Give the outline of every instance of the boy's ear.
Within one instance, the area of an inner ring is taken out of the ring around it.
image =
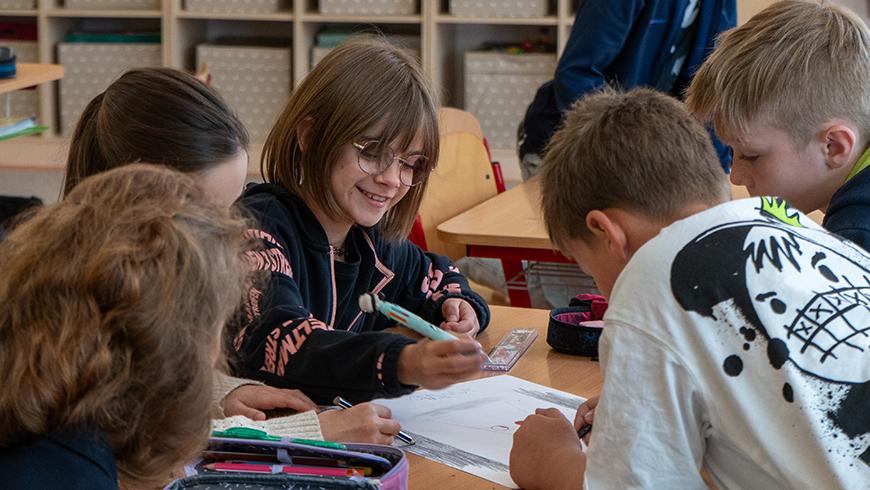
[[[296,128],[296,135],[300,150],[304,152],[310,143],[311,133],[311,129],[314,123],[314,119],[310,116],[303,119]]]
[[[611,255],[623,262],[627,262],[631,255],[628,247],[628,237],[620,222],[612,219],[609,215],[600,210],[593,210],[588,213],[586,219],[586,225],[593,234],[601,247],[605,247],[609,251]]]
[[[857,157],[853,156],[853,151],[857,144],[857,136],[854,130],[847,125],[839,123],[828,126],[824,131],[825,151],[825,160],[828,167],[835,170],[845,167],[851,167]]]

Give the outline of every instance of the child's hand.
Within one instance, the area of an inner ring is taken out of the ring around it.
[[[568,419],[557,409],[536,409],[535,414],[527,417],[514,435],[509,464],[511,478],[522,488],[529,490],[544,488],[551,489],[581,488],[585,463],[585,456],[581,450],[576,432]]]
[[[301,412],[316,409],[316,404],[299,390],[283,389],[261,385],[244,385],[235,389],[225,396],[221,404],[225,416],[242,415],[254,420],[266,420],[266,415],[263,411],[277,409],[289,409]]]
[[[442,303],[442,314],[445,320],[440,326],[445,330],[469,336],[470,338],[474,338],[480,330],[479,322],[474,308],[465,300],[458,298],[449,298]]]
[[[401,429],[400,423],[392,419],[390,409],[384,406],[372,403],[361,403],[347,409],[341,410],[327,410],[318,415],[321,425],[321,430],[325,440],[330,441],[371,443],[389,445],[393,443],[394,437]]]
[[[400,382],[404,384],[415,385],[430,389],[440,389],[469,378],[480,371],[481,366],[485,360],[485,356],[479,343],[470,339],[435,341],[424,339],[416,343],[408,345],[401,351],[398,361],[398,377]]]
[[[599,401],[599,396],[595,396],[588,399],[582,404],[579,406],[575,416],[574,423],[575,430],[579,430],[583,426],[593,424],[595,409]],[[591,433],[584,436],[584,443],[589,444]]]

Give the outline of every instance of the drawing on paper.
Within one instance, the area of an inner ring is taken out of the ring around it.
[[[402,424],[403,430],[413,435],[416,444],[402,448],[410,452],[506,486],[516,487],[509,476],[508,463],[514,433],[518,427],[515,422],[523,419],[539,408],[557,408],[571,421],[583,398],[510,376],[502,375],[461,383],[440,391],[423,390],[405,397],[389,400],[376,400],[391,409],[394,418]]]

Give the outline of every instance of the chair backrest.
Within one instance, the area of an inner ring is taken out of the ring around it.
[[[427,249],[455,260],[467,254],[464,245],[450,244],[438,239],[436,227],[441,223],[498,194],[495,173],[482,134],[480,124],[472,114],[458,109],[445,107],[439,109],[439,125],[441,136],[439,161],[429,180],[428,188],[419,212]]]

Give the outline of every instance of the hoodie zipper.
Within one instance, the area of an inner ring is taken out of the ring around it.
[[[331,292],[332,290],[331,305],[331,318],[329,324],[328,324],[331,329],[335,328],[335,322],[337,306],[337,292],[335,275],[334,252],[334,247],[330,244],[329,248],[330,266]]]

